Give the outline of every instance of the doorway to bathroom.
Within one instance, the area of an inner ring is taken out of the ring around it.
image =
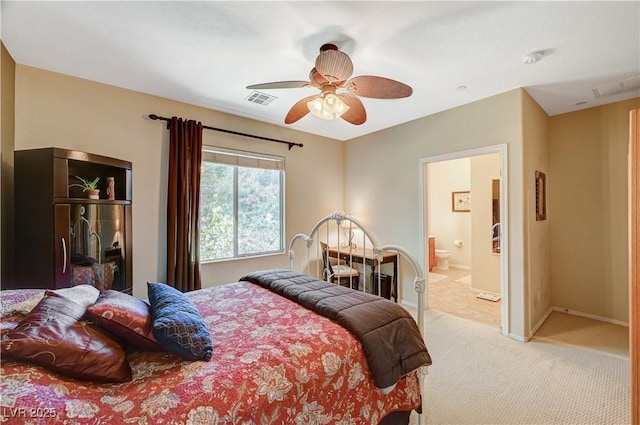
[[[429,157],[421,159],[421,218],[423,226],[421,240],[429,270],[426,288],[428,308],[476,321],[500,328],[503,334],[508,335],[508,313],[507,267],[508,263],[507,232],[507,183],[506,144]]]

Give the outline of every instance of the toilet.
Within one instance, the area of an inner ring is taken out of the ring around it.
[[[449,264],[448,260],[451,254],[449,250],[437,249],[435,249],[435,255],[437,262],[436,268],[440,270],[449,270]]]

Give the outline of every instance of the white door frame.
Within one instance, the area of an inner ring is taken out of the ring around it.
[[[426,301],[425,308],[429,307],[428,286],[428,279],[429,259],[428,250],[425,249],[427,241],[426,229],[430,228],[427,221],[426,207],[426,188],[424,183],[426,178],[425,170],[428,163],[458,159],[494,153],[500,154],[500,190],[501,240],[500,266],[501,272],[501,294],[502,298],[501,321],[502,335],[509,336],[509,304],[510,300],[509,283],[509,212],[508,189],[509,185],[508,166],[508,144],[502,144],[484,147],[421,158],[419,168],[419,244],[422,258],[426,267],[425,273],[426,279],[425,297]]]

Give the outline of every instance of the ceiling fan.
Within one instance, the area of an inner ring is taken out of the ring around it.
[[[306,97],[294,104],[285,118],[285,124],[293,124],[310,112],[314,115],[324,119],[331,119],[339,117],[354,125],[362,125],[366,120],[366,111],[359,97],[382,99],[397,99],[411,96],[413,91],[411,87],[403,83],[383,77],[364,75],[349,79],[353,72],[353,64],[348,55],[341,51],[333,44],[325,44],[320,48],[320,52],[315,62],[315,67],[311,69],[309,76],[310,81],[283,81],[248,85],[246,89],[275,89],[313,87],[318,88],[322,93]],[[349,92],[338,92],[338,89],[345,89]]]

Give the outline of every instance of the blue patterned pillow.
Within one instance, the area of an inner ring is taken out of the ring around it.
[[[205,322],[194,304],[185,294],[166,284],[148,282],[148,296],[151,309],[152,327],[153,334],[159,344],[165,349],[189,360],[202,360],[209,361],[212,355],[213,343]]]

